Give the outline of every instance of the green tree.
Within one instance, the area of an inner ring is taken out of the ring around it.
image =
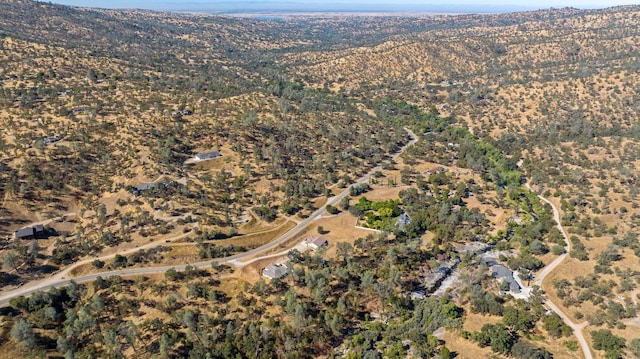
[[[518,308],[512,307],[508,306],[510,307],[505,307],[503,314],[503,323],[512,331],[526,332],[533,328],[534,324],[529,311],[521,310]]]
[[[111,329],[107,329],[103,334],[103,342],[105,346],[106,351],[110,354],[110,357],[115,358],[123,358],[122,351],[122,346],[119,340],[119,338],[115,330]]]
[[[104,204],[99,204],[96,209],[96,214],[98,222],[100,225],[104,225],[106,222],[107,216],[107,212],[106,208]]]
[[[454,358],[454,357],[450,350],[445,346],[443,346],[440,351],[439,355],[441,359],[450,359]]]
[[[117,268],[126,266],[128,262],[127,257],[119,254],[116,254],[111,265],[113,268]]]
[[[640,358],[640,338],[632,339],[629,345],[629,350],[633,356],[634,355],[636,358]]]
[[[20,264],[20,259],[18,255],[13,251],[7,251],[3,257],[3,263],[6,268],[10,270],[17,270]]]
[[[547,330],[552,337],[559,338],[563,336],[568,336],[572,334],[572,330],[569,326],[564,323],[562,319],[558,314],[554,313],[549,313],[551,314],[546,315],[544,319],[544,329]]]
[[[340,212],[339,211],[335,206],[330,205],[326,205],[326,207],[325,208],[328,213],[334,215]]]
[[[350,197],[348,196],[346,196],[342,198],[340,202],[340,208],[341,208],[346,211],[347,210],[349,209],[350,203]]]
[[[163,359],[167,359],[171,357],[171,347],[172,345],[170,337],[167,332],[163,332],[160,339],[160,346],[159,350],[160,352],[160,357]]]
[[[40,252],[42,249],[39,244],[39,241],[36,239],[32,239],[29,246],[29,253],[28,257],[30,262],[35,265],[35,262],[39,256]]]
[[[169,268],[169,269],[165,271],[165,277],[167,280],[174,281],[180,278],[180,273],[174,268]]]
[[[506,354],[510,352],[517,339],[515,335],[504,326],[500,324],[485,324],[481,329],[481,331],[475,335],[475,339],[481,347],[490,346],[492,350],[497,353]]]
[[[36,339],[32,324],[27,320],[19,316],[16,320],[11,330],[11,336],[16,342],[18,344],[24,348],[25,350],[30,351],[36,348]]]
[[[342,257],[343,261],[344,262],[345,262],[347,257],[351,254],[353,250],[353,246],[350,243],[346,242],[338,242],[336,245],[336,253],[338,257]]]
[[[522,341],[519,341],[515,344],[514,344],[511,350],[511,354],[516,358],[523,359],[552,359],[553,355],[549,352],[543,348],[537,348],[534,346],[527,344]]]
[[[622,358],[623,350],[625,346],[626,342],[624,338],[614,335],[610,330],[606,329],[599,330],[591,331],[594,349],[601,350],[605,351],[605,354],[608,359],[613,359]]]

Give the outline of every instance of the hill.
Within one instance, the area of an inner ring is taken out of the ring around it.
[[[638,77],[638,6],[592,10],[560,9],[493,15],[385,16],[284,16],[266,19],[124,10],[85,9],[24,0],[0,2],[0,184],[0,222],[3,294],[64,275],[72,277],[130,269],[200,263],[207,265],[131,279],[118,276],[26,297],[15,297],[2,320],[1,346],[27,355],[126,356],[160,357],[205,355],[266,357],[296,355],[302,357],[439,356],[469,352],[524,357],[573,357],[583,332],[595,355],[637,355],[638,243]],[[314,230],[330,239],[326,252],[271,252],[212,267],[204,261],[248,252],[276,239],[324,207],[327,213],[277,250],[286,251]],[[523,276],[538,274],[568,250],[570,254],[535,287],[524,286],[526,297],[497,295],[509,288],[491,276],[498,262]],[[273,257],[290,260],[290,279],[266,282],[257,276]],[[418,297],[444,270],[454,283],[439,299]],[[12,238],[16,229],[44,223],[46,238],[26,240]],[[560,210],[561,228],[568,230],[568,246],[554,225],[553,210],[547,200]],[[566,318],[545,313],[544,301],[555,304]],[[483,243],[488,254],[464,250],[472,242]],[[332,196],[348,191],[347,200],[327,206]],[[409,214],[410,224],[396,226],[401,211]]]

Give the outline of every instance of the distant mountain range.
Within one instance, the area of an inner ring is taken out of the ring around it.
[[[129,1],[118,0],[112,1],[98,0],[89,2],[81,0],[56,0],[55,3],[77,6],[86,6],[108,8],[136,8],[156,10],[183,11],[194,11],[218,13],[293,12],[409,12],[432,13],[502,13],[520,11],[535,10],[536,6],[518,5],[491,5],[470,3],[465,5],[456,4],[436,3],[426,4],[407,1],[398,3],[384,2],[342,2],[290,1],[286,2],[278,1],[188,1]]]

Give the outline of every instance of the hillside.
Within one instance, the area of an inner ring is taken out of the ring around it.
[[[640,203],[638,198],[640,41],[638,6],[594,10],[558,9],[497,15],[387,16],[290,15],[268,20],[193,14],[75,8],[25,0],[0,2],[0,222],[1,294],[9,295],[26,287],[103,273],[98,281],[11,299],[0,320],[0,345],[14,356],[139,357],[269,357],[445,357],[510,356],[525,358],[580,358],[580,347],[595,358],[640,356],[637,311],[640,245],[637,233]],[[275,261],[287,261],[290,275],[281,280],[261,280],[260,271]],[[298,242],[316,234],[328,239],[328,248],[310,252]],[[38,238],[14,239],[14,230],[38,224],[46,226]],[[511,291],[499,273],[521,277],[520,291]],[[148,269],[193,264],[183,272]],[[275,240],[282,240],[276,248],[260,249]],[[554,208],[559,209],[560,227],[554,222]]]

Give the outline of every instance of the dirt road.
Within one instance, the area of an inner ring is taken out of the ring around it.
[[[35,292],[68,285],[72,280],[77,283],[84,283],[93,281],[98,277],[139,275],[163,273],[172,268],[180,271],[189,265],[199,268],[209,267],[213,263],[224,264],[237,262],[244,259],[248,259],[259,254],[278,247],[290,240],[300,233],[309,225],[325,212],[324,206],[317,210],[286,233],[273,241],[254,249],[228,257],[200,262],[168,266],[132,268],[98,273],[72,278],[68,278],[72,270],[83,264],[92,262],[95,258],[86,259],[74,264],[53,276],[40,281],[30,283],[22,287],[0,295],[0,307],[6,307],[11,299],[20,296],[27,296]],[[417,142],[417,137],[410,129],[405,128],[410,138],[409,142],[390,158],[394,160],[399,156],[409,147]],[[368,183],[371,176],[377,171],[383,170],[381,163],[358,180],[356,184]],[[328,199],[326,205],[336,205],[343,198],[349,194],[349,188],[346,188],[342,193]],[[143,248],[148,248],[162,244],[158,242],[153,242],[141,247],[134,248],[118,253],[122,255],[134,252]],[[113,258],[116,254],[97,258],[103,260]],[[176,240],[189,234],[187,233],[175,237],[169,240]],[[282,245],[282,251],[287,249]]]
[[[571,250],[571,243],[567,234],[561,224],[560,214],[556,206],[551,201],[540,195],[538,195],[539,198],[550,205],[552,209],[554,218],[557,227],[562,234],[567,246],[567,253],[560,256],[544,268],[541,272],[537,274],[534,283],[536,285],[541,286],[543,281],[566,257]],[[566,324],[572,328],[577,339],[580,345],[585,359],[593,359],[592,353],[584,336],[582,330],[589,323],[585,322],[578,324],[573,322],[557,305],[547,298],[546,297],[544,304],[560,316]],[[532,189],[527,182],[526,187],[530,190]]]

